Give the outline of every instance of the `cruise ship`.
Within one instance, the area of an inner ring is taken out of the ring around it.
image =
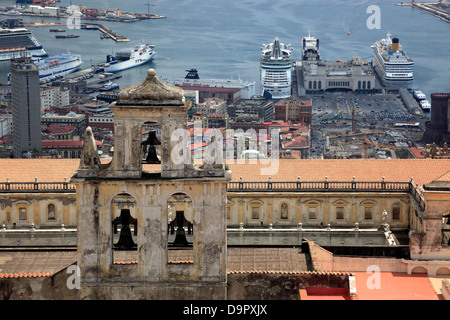
[[[139,43],[133,47],[120,50],[114,55],[107,55],[107,63],[105,69],[106,72],[117,72],[135,67],[146,63],[152,60],[156,52],[154,49],[154,45],[148,44]]]
[[[8,61],[12,58],[25,57],[43,57],[47,56],[47,54],[40,43],[35,37],[32,32],[25,28],[0,28],[0,61]]]
[[[79,55],[71,54],[59,54],[46,59],[38,58],[34,59],[34,64],[38,67],[39,71],[39,77],[41,81],[56,79],[57,77],[61,77],[73,72],[79,70],[82,63],[81,57]]]
[[[291,54],[293,49],[290,45],[286,45],[280,42],[277,36],[272,44],[263,44],[261,51],[260,67],[261,73],[261,90],[263,96],[267,96],[267,92],[272,99],[281,99],[290,98],[292,93],[291,86],[291,78],[293,62],[292,56]]]
[[[391,36],[388,32],[386,38],[375,42],[372,47],[374,55],[374,68],[384,87],[389,88],[409,88],[412,86],[414,78],[413,72],[414,66],[414,61],[407,55],[398,38],[391,38]]]

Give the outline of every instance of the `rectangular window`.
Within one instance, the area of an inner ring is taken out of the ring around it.
[[[344,218],[344,207],[336,207],[336,219],[339,220],[343,220]]]
[[[251,215],[252,219],[257,219],[261,218],[259,216],[259,207],[251,207]]]
[[[373,212],[372,207],[365,207],[364,210],[364,219],[368,220],[372,220],[372,216]]]
[[[19,215],[19,220],[27,220],[27,209],[25,208],[20,208],[18,209]]]
[[[316,219],[316,207],[309,207],[308,219]]]

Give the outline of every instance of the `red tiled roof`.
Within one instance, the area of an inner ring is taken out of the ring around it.
[[[422,150],[415,147],[410,147],[410,151],[411,151],[415,158],[419,159],[423,159],[424,157],[424,156],[421,151]]]
[[[361,272],[355,272],[356,292],[359,300],[439,300],[438,295],[428,277],[426,274],[412,274],[388,272],[379,272],[379,286],[375,286],[377,282],[368,278],[375,275],[373,273]],[[372,286],[367,286],[368,282],[372,284]]]
[[[50,148],[54,147],[55,148],[59,147],[64,148],[72,147],[81,148],[83,147],[84,141],[69,141],[53,140],[50,140],[46,141],[42,141],[42,147]],[[103,142],[97,141],[95,141],[97,146],[101,146]]]
[[[53,273],[52,272],[48,273],[44,273],[38,272],[40,273],[18,273],[20,274],[14,273],[0,273],[0,279],[13,278],[32,278],[45,277],[49,277],[53,275]]]
[[[323,181],[327,176],[329,181],[351,181],[354,176],[356,181],[381,181],[384,176],[386,181],[410,181],[411,176],[420,186],[435,180],[450,171],[450,161],[445,159],[322,159],[279,159],[267,164],[249,161],[239,165],[236,160],[227,165],[232,172],[232,181],[239,181],[241,176],[244,181],[266,181],[271,176],[272,181],[296,181],[299,175],[302,181]],[[8,177],[10,182],[32,182],[36,176],[39,182],[63,182],[65,177],[70,178],[79,165],[79,159],[0,159],[0,182],[5,182]],[[160,165],[146,165],[143,170],[158,170]],[[272,168],[268,174],[262,171]]]

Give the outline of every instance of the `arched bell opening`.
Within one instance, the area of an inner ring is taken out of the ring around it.
[[[168,249],[193,249],[194,237],[193,208],[192,199],[187,195],[183,193],[177,193],[170,196],[167,201],[168,227]],[[190,259],[182,259],[186,261]],[[169,259],[170,261],[170,254]]]
[[[114,262],[121,261],[132,261],[137,260],[137,254],[138,242],[137,238],[138,234],[138,224],[136,206],[136,201],[134,197],[126,193],[122,193],[115,196],[112,200],[111,206],[112,216],[112,246],[113,260]]]
[[[152,121],[146,121],[142,126],[142,140],[141,144],[142,150],[142,164],[161,164],[161,127],[159,123]]]

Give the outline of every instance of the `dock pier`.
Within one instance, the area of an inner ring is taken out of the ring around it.
[[[102,34],[104,39],[105,38],[110,38],[117,42],[126,42],[130,41],[127,37],[119,35],[112,30],[100,24],[92,23],[84,23],[80,25],[82,29],[98,29]]]

